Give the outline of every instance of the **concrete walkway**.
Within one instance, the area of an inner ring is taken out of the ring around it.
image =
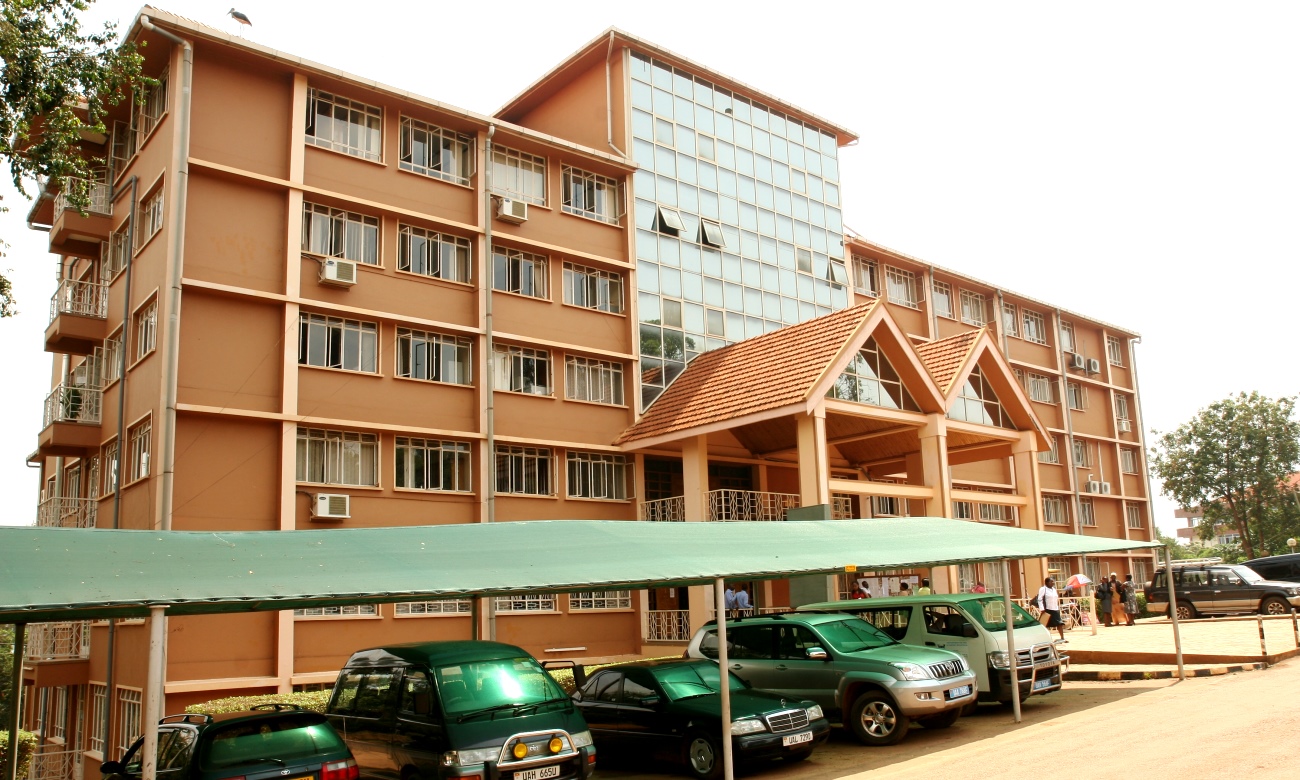
[[[1297,641],[1291,617],[1263,619],[1265,652],[1261,652],[1259,624],[1253,617],[1203,619],[1179,623],[1185,663],[1218,665],[1260,662],[1275,663],[1297,654]],[[1074,668],[1094,664],[1139,668],[1145,665],[1169,666],[1175,662],[1175,650],[1171,623],[1165,618],[1150,618],[1137,621],[1136,626],[1099,626],[1095,637],[1088,626],[1077,627],[1066,633],[1065,651],[1069,654]]]

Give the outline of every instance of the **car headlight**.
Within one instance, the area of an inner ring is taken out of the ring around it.
[[[925,668],[919,665],[910,663],[893,663],[892,666],[901,672],[903,679],[911,681],[924,680],[931,679]]]
[[[988,653],[988,659],[990,666],[996,669],[1005,669],[1009,668],[1008,655],[1005,651],[996,651]]]
[[[593,743],[593,739],[589,730],[570,734],[570,739],[572,746],[575,750],[585,747],[590,747]]]
[[[1292,596],[1296,596],[1300,595],[1300,588],[1289,588],[1287,591],[1288,595]]]
[[[824,714],[822,708],[818,705],[814,704],[814,705],[806,709],[806,714],[809,721],[823,718]]]
[[[763,731],[767,730],[762,721],[756,718],[745,718],[734,721],[731,725],[731,734],[736,735],[742,735]]]
[[[494,747],[467,750],[451,751],[445,752],[442,756],[442,765],[449,767],[463,767],[483,763],[497,759],[502,749],[498,746]]]

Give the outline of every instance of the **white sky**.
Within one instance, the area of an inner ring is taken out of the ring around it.
[[[906,253],[1142,333],[1138,356],[1145,427],[1170,431],[1200,408],[1231,393],[1255,389],[1273,397],[1300,392],[1300,362],[1293,357],[1296,328],[1300,202],[1299,3],[1098,2],[1089,4],[960,2],[512,2],[469,3],[365,2],[238,2],[253,22],[251,40],[481,113],[490,113],[611,24],[857,131],[862,141],[841,153],[845,223],[865,237]],[[12,412],[0,431],[0,524],[32,523],[38,496],[37,474],[22,462],[34,450],[52,357],[41,350],[56,267],[43,235],[25,230],[27,203],[5,186],[0,237],[11,245],[0,267],[12,270],[22,314],[0,322],[1,399]],[[231,32],[236,26],[225,13],[230,1],[171,0],[159,7]],[[140,5],[122,0],[100,0],[87,18],[129,24]],[[1154,514],[1167,533],[1173,528],[1172,503],[1158,497]]]

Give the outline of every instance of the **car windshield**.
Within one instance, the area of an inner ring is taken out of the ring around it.
[[[655,670],[655,675],[669,700],[673,701],[717,693],[721,690],[719,670],[715,663],[701,662],[703,663],[675,665]],[[735,675],[728,673],[729,690],[743,690],[748,686]]]
[[[200,761],[203,770],[217,770],[239,765],[269,762],[283,766],[286,762],[323,753],[342,754],[345,748],[341,739],[331,726],[318,716],[298,714],[236,722],[214,728]]]
[[[995,595],[990,596],[966,602],[962,605],[989,631],[1006,631],[1006,615],[1003,597]],[[1036,619],[1018,605],[1013,603],[1012,608],[1015,617],[1014,628],[1027,628],[1037,624]]]
[[[465,714],[568,699],[551,677],[541,667],[536,660],[530,657],[467,662],[440,667],[435,670],[439,692],[445,713],[449,715]]]
[[[817,624],[816,630],[831,647],[840,652],[855,652],[895,644],[896,641],[872,625],[858,618],[847,618],[842,620]]]
[[[1234,566],[1230,568],[1247,583],[1254,584],[1265,581],[1266,579],[1248,567],[1244,566]]]

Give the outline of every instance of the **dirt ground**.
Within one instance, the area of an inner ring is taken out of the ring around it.
[[[1070,683],[1061,691],[1026,701],[1021,724],[1013,723],[1010,708],[985,707],[946,730],[913,729],[901,744],[883,749],[860,746],[843,729],[834,729],[830,739],[808,760],[798,764],[768,764],[738,772],[737,777],[767,780],[806,780],[908,778],[932,779],[957,776],[1066,780],[1070,778],[1125,777],[1194,779],[1233,776],[1262,780],[1300,777],[1294,745],[1300,722],[1295,693],[1300,690],[1300,659],[1293,659],[1261,671],[1177,681]],[[685,772],[668,765],[654,767],[655,775],[632,763],[615,764],[602,757],[596,780],[647,780],[668,775],[683,777]]]

